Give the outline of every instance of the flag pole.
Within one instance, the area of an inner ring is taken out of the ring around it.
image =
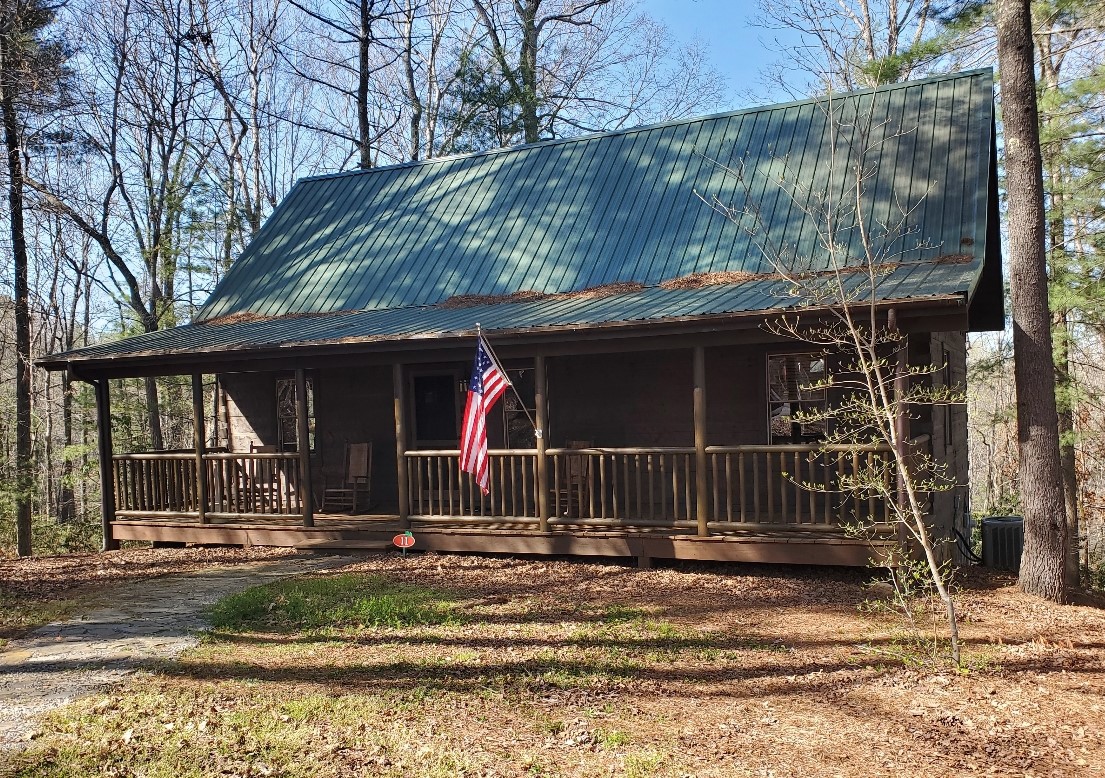
[[[487,340],[483,337],[480,324],[477,321],[476,325],[477,339],[483,343],[489,356],[495,364],[515,395],[521,408],[534,429],[535,433],[542,434],[517,390],[499,359]]]

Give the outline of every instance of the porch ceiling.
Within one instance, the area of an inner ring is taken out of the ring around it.
[[[809,301],[788,292],[788,283],[769,277],[736,283],[677,290],[658,286],[604,296],[558,295],[528,300],[508,300],[462,307],[422,306],[369,311],[359,310],[312,315],[232,319],[223,323],[197,323],[141,335],[46,357],[37,363],[48,369],[101,369],[135,365],[152,366],[168,358],[232,353],[247,357],[253,353],[329,346],[339,351],[342,346],[400,341],[416,350],[444,340],[474,335],[477,321],[489,335],[546,335],[564,332],[567,339],[579,338],[588,332],[642,324],[645,337],[659,325],[706,322],[715,325],[733,324],[777,312],[811,308]],[[877,280],[875,295],[877,302],[919,304],[927,302],[966,305],[967,298],[980,273],[981,259],[966,263],[916,262],[901,264]],[[863,289],[870,285],[866,274],[856,273],[847,281],[854,291],[853,300],[868,299]]]

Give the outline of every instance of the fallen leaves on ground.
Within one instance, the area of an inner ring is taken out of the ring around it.
[[[1096,776],[1105,772],[1105,614],[1096,608],[1055,606],[1019,593],[1010,577],[971,574],[960,593],[968,671],[960,672],[927,656],[896,615],[872,604],[865,571],[737,565],[682,565],[642,571],[619,563],[395,554],[370,556],[341,570],[447,593],[461,617],[447,624],[219,633],[177,661],[159,664],[101,698],[79,702],[47,720],[40,735],[3,775],[271,775],[345,778],[349,776],[760,776]]]

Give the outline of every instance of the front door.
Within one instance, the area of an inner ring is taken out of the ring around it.
[[[412,376],[411,382],[413,401],[415,447],[427,449],[453,449],[458,445],[459,427],[458,385],[460,380],[457,372],[443,373],[430,373]]]

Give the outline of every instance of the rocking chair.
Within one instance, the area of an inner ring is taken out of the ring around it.
[[[556,496],[556,502],[561,506],[562,516],[570,518],[583,518],[590,502],[593,485],[592,462],[589,454],[568,454],[565,458],[565,467],[564,478]],[[568,441],[566,448],[574,450],[585,450],[593,447],[592,441]]]
[[[324,488],[322,510],[338,509],[352,514],[357,513],[359,508],[366,510],[371,506],[372,442],[365,443],[347,443],[345,448],[344,477],[342,487]]]

